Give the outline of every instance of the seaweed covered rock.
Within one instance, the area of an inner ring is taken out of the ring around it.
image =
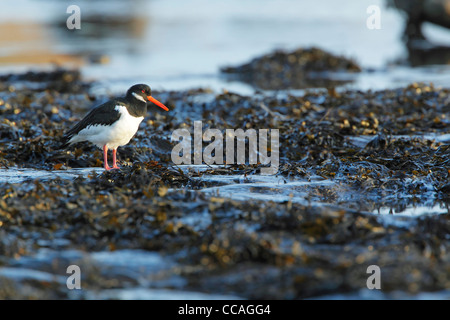
[[[361,68],[353,61],[344,57],[334,55],[318,48],[313,47],[305,49],[301,48],[291,52],[279,51],[279,50],[255,59],[250,62],[240,66],[234,67],[227,67],[220,69],[223,73],[232,75],[237,79],[249,83],[258,88],[265,89],[274,90],[291,88],[295,89],[315,87],[332,87],[349,81],[348,73],[360,72]]]
[[[3,91],[5,85],[10,85],[15,82],[21,81],[25,81],[37,84],[39,84],[32,87],[39,89],[55,90],[61,93],[80,93],[86,90],[90,85],[81,79],[81,74],[79,70],[71,70],[60,68],[56,69],[51,71],[29,71],[24,73],[14,74],[6,74],[0,76],[0,87]]]
[[[105,97],[93,97],[86,88],[83,93],[58,91],[50,84],[55,74],[41,73],[42,82],[32,81],[36,75],[19,74],[0,77],[0,247],[0,299],[43,298],[64,299],[102,297],[113,289],[141,292],[140,282],[152,290],[178,291],[230,294],[249,299],[295,299],[358,292],[367,284],[367,266],[377,264],[383,271],[383,294],[440,292],[450,287],[450,215],[448,209],[450,189],[450,153],[448,129],[450,108],[450,90],[423,84],[412,84],[404,88],[376,91],[307,91],[301,95],[271,94],[245,96],[229,92],[218,94],[203,89],[157,93],[177,114],[148,113],[134,139],[120,150],[121,170],[103,172],[100,150],[89,144],[58,150],[60,136],[91,107]],[[216,128],[222,132],[230,128],[259,129],[280,129],[280,164],[277,177],[259,177],[258,164],[191,166],[174,165],[170,158],[172,148],[171,133],[178,128],[191,129],[197,120],[202,120],[204,128]],[[67,265],[78,264],[83,271],[83,289],[76,297],[66,287]],[[395,214],[414,207],[426,209],[426,215],[415,217]]]

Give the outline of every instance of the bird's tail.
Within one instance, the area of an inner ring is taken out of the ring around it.
[[[55,148],[58,150],[64,149],[70,146],[71,144],[70,139],[71,141],[72,135],[64,135],[61,140],[59,145]]]

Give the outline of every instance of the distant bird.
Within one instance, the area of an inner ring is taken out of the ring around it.
[[[104,162],[104,166],[105,170],[120,169],[117,163],[117,148],[127,144],[135,134],[147,111],[147,101],[152,102],[166,111],[170,111],[166,106],[151,96],[151,90],[149,86],[144,84],[138,84],[132,86],[127,92],[125,98],[115,98],[105,103],[94,108],[78,123],[63,136],[62,144],[60,148],[64,148],[77,142],[88,141],[92,143],[103,150]],[[108,149],[112,149],[113,155],[113,166],[109,168],[107,155]]]

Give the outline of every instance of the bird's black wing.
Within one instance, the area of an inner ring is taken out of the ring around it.
[[[116,100],[109,101],[101,105],[94,108],[79,122],[75,126],[65,133],[62,139],[62,144],[59,148],[64,148],[68,146],[71,138],[76,135],[82,130],[92,125],[111,125],[120,118],[121,114],[116,109],[116,105],[123,105],[123,102],[118,99],[114,99]]]

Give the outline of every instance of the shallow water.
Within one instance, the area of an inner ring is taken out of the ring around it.
[[[416,217],[427,214],[429,215],[436,214],[446,214],[450,213],[450,208],[449,210],[448,204],[439,204],[432,206],[418,206],[410,205],[405,208],[401,209],[400,211],[396,211],[395,209],[387,207],[381,207],[374,212],[383,215],[407,216]]]
[[[84,75],[99,82],[95,89],[97,93],[121,92],[132,83],[149,82],[155,90],[176,90],[200,87],[209,87],[216,91],[224,89],[250,95],[255,91],[248,85],[234,81],[229,81],[218,73],[220,67],[245,63],[257,56],[279,49],[294,49],[300,47],[317,46],[333,53],[353,58],[365,69],[347,87],[356,89],[373,90],[403,86],[412,82],[432,82],[437,86],[447,86],[450,81],[450,68],[447,64],[448,52],[426,54],[408,51],[401,40],[405,17],[398,11],[387,7],[383,0],[343,1],[323,0],[316,2],[282,0],[277,2],[253,0],[247,1],[229,0],[226,5],[218,1],[196,0],[188,3],[182,0],[166,1],[159,0],[153,1],[136,0],[127,5],[120,1],[77,1],[82,14],[81,29],[69,31],[66,27],[67,3],[48,0],[23,0],[2,4],[0,19],[3,29],[11,30],[11,37],[0,38],[0,71],[25,70],[30,67],[37,68],[51,65],[32,59],[33,55],[47,57],[48,62],[64,56],[63,62],[81,67]],[[438,44],[450,43],[450,31],[425,23],[424,33],[431,42]],[[378,5],[381,10],[381,29],[367,29],[366,21],[369,16],[366,11],[369,5]],[[104,63],[88,63],[99,58],[104,57]],[[411,67],[400,62],[408,62],[416,67]]]
[[[241,299],[237,296],[213,294],[181,290],[186,284],[187,280],[177,275],[177,266],[170,257],[164,257],[159,253],[140,250],[119,250],[111,252],[95,252],[91,253],[77,250],[67,250],[57,251],[41,247],[36,253],[19,258],[10,267],[0,267],[0,277],[21,283],[27,283],[31,281],[65,286],[68,276],[72,273],[66,273],[65,268],[69,265],[77,265],[82,266],[82,273],[91,271],[90,279],[81,278],[82,290],[71,290],[71,298],[98,299],[117,299],[168,300]],[[108,283],[113,287],[120,285],[125,287],[118,289],[105,289],[100,291],[88,289],[92,281]]]
[[[200,181],[208,186],[201,189],[201,192],[211,197],[221,197],[239,201],[259,200],[283,203],[290,202],[294,204],[320,206],[327,206],[348,208],[356,198],[354,193],[349,194],[345,187],[339,189],[342,193],[337,201],[334,197],[332,202],[324,202],[310,199],[310,191],[320,187],[338,187],[340,182],[326,179],[319,176],[311,176],[307,179],[289,178],[276,175],[212,175],[204,173],[211,168],[222,168],[217,165],[210,166],[204,165],[181,165],[176,167],[186,172],[195,172],[202,175],[191,179]],[[42,181],[57,179],[74,179],[78,177],[88,178],[92,174],[100,174],[104,173],[104,168],[76,168],[65,170],[55,170],[51,171],[22,168],[11,168],[9,169],[0,169],[0,183],[18,183],[37,180]],[[396,207],[380,205],[372,210],[362,212],[386,215],[417,217],[423,215],[449,213],[448,204],[431,198],[423,204],[413,204],[412,200],[406,201],[409,205],[404,205],[405,199],[398,200],[403,206]],[[205,213],[205,215],[192,215],[179,219],[184,223],[194,226],[207,226],[210,222],[210,216]],[[185,189],[169,189],[168,192],[175,192],[185,191]],[[356,141],[362,142],[363,138]]]
[[[62,179],[73,179],[79,177],[86,177],[91,174],[100,174],[105,170],[102,168],[76,168],[65,170],[43,170],[27,168],[9,168],[7,169],[0,169],[0,183],[20,183],[24,181],[33,180],[39,180],[43,181],[55,179],[59,178]]]

